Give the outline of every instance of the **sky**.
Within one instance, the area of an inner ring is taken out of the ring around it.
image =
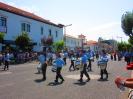
[[[132,11],[133,9],[133,1],[131,0],[0,0],[1,2],[9,4],[16,7],[33,13],[41,17],[57,24],[61,23],[62,24],[66,25],[73,24],[70,26],[66,27],[66,34],[71,35],[76,37],[81,34],[85,35],[87,40],[95,40],[97,41],[99,37],[102,37],[104,39],[114,39],[118,41],[126,41],[128,40],[128,36],[125,35],[121,27],[121,18],[124,13],[128,11]]]

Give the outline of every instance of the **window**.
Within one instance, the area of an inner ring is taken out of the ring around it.
[[[2,26],[6,27],[6,18],[4,17],[0,17],[0,26]]]
[[[43,35],[43,27],[41,27],[41,35]]]
[[[23,24],[22,22],[21,27],[22,31],[26,31],[25,27],[26,27],[24,22]]]
[[[51,29],[49,29],[49,36],[51,36]]]
[[[21,30],[26,32],[30,32],[30,24],[26,23],[22,23],[21,26]]]
[[[58,32],[56,30],[56,37],[58,37]]]
[[[27,32],[30,32],[30,26],[31,25],[27,24]]]
[[[7,19],[4,17],[0,17],[0,32],[4,32],[5,33],[7,29]]]

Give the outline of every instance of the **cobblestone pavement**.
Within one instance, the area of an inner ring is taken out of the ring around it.
[[[81,83],[78,83],[77,79],[79,79],[79,72],[81,71],[74,71],[68,72],[68,68],[70,64],[69,62],[68,65],[63,68],[62,73],[64,77],[65,81],[63,84],[53,84],[53,82],[55,78],[55,73],[51,72],[51,66],[48,67],[47,72],[47,80],[45,81],[41,81],[42,75],[37,73],[36,65],[37,67],[38,63],[34,62],[17,65],[11,65],[9,71],[4,71],[0,68],[0,99],[127,99],[128,92],[127,88],[126,91],[122,92],[118,89],[114,83],[114,79],[118,76],[129,77],[131,72],[126,70],[125,67],[126,63],[123,60],[119,62],[117,61],[111,61],[108,63],[108,67],[107,69],[109,73],[109,77],[108,81],[99,81],[98,82],[100,69],[96,66],[96,61],[92,63],[92,72],[88,72],[90,75],[91,79],[89,82],[80,84]],[[85,76],[84,79],[86,79]]]

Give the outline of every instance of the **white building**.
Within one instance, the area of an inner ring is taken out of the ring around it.
[[[70,50],[76,50],[74,49],[78,48],[82,46],[82,40],[80,38],[76,38],[76,37],[70,35],[66,35],[65,39],[66,37],[66,47]]]
[[[33,49],[34,51],[38,51],[42,50],[41,39],[44,36],[49,37],[47,36],[52,36],[54,42],[56,41],[63,40],[63,25],[59,24],[58,25],[42,18],[32,13],[16,8],[0,2],[0,32],[4,32],[5,34],[5,40],[10,40],[14,41],[16,36],[17,36],[23,32],[24,31],[28,33],[30,38],[33,39],[31,40],[37,44],[38,45],[35,45]]]
[[[90,41],[87,41],[86,48],[87,50],[91,50],[95,52],[96,54],[99,50],[98,49],[98,42],[92,40],[88,40]]]

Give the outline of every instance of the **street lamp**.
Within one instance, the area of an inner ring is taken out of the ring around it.
[[[71,24],[67,25],[64,25],[64,41],[65,45],[64,43],[65,47],[66,47],[66,27],[71,26],[73,25]]]

